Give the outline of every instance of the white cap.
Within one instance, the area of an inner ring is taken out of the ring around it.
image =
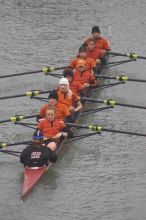
[[[68,79],[63,77],[63,78],[60,79],[59,84],[60,85],[67,85],[69,88],[69,84]]]

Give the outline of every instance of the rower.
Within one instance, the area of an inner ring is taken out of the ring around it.
[[[109,44],[107,40],[100,35],[100,30],[99,26],[96,26],[92,27],[92,36],[89,38],[84,42],[83,46],[87,46],[89,39],[91,39],[91,38],[95,40],[96,44],[96,48],[103,50],[104,52],[108,50],[109,50]]]
[[[79,51],[77,57],[72,60],[70,64],[70,67],[73,69],[75,69],[77,66],[78,61],[81,59],[85,60],[86,62],[86,70],[92,71],[93,69],[93,72],[95,67],[96,69],[96,63],[93,58],[88,57],[87,55],[86,48],[85,46],[81,46],[79,49]]]
[[[94,68],[94,73],[95,75],[100,73],[101,68],[102,66],[102,62],[105,52],[102,50],[97,48],[96,45],[95,39],[91,38],[90,40],[89,38],[86,49],[87,57],[93,58],[96,63],[96,68]]]
[[[59,100],[58,98],[59,103],[62,103],[66,105],[71,113],[72,113],[72,115],[75,113],[79,113],[79,112],[83,107],[80,101],[80,97],[76,94],[70,90],[69,85],[68,79],[64,78],[60,78],[62,79],[59,82],[59,87],[58,94]]]
[[[39,124],[37,126],[37,130],[35,131],[39,130],[43,133],[44,137],[48,139],[44,142],[48,143],[48,148],[51,145],[54,149],[56,148],[56,144],[55,142],[61,138],[63,138],[72,137],[73,133],[72,132],[69,128],[67,128],[63,121],[56,119],[56,111],[55,107],[49,107],[51,108],[47,110],[45,119],[40,121]],[[54,142],[51,141],[54,140]]]
[[[86,61],[81,59],[79,60],[78,61],[77,66],[75,71],[74,74],[74,80],[79,82],[82,86],[84,88],[96,87],[98,85],[99,81],[97,83],[97,81],[94,76],[94,75],[91,71],[87,70],[86,69]]]
[[[49,94],[48,99],[48,103],[45,104],[41,107],[39,115],[37,118],[37,121],[39,121],[43,118],[45,118],[47,110],[51,107],[55,107],[56,109],[56,119],[61,120],[67,122],[72,122],[72,119],[71,114],[66,105],[63,104],[58,102],[58,94],[56,90],[52,90]]]
[[[49,162],[55,163],[57,159],[57,156],[55,152],[56,148],[52,145],[51,144],[47,146],[44,144],[43,140],[43,136],[41,132],[37,131],[34,135],[31,144],[28,146],[21,152],[20,161],[26,167],[37,167],[48,166],[48,162],[51,161]]]
[[[76,82],[73,78],[73,74],[74,74],[72,69],[71,68],[67,68],[63,70],[63,74],[64,78],[67,78],[69,83],[69,88],[70,86],[71,91],[78,95],[83,95],[81,94],[83,89],[83,88],[81,84],[77,81]]]

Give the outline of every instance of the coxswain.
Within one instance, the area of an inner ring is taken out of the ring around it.
[[[96,67],[96,63],[93,58],[88,57],[87,55],[86,48],[85,46],[81,46],[79,49],[79,51],[77,57],[72,60],[69,66],[70,67],[74,70],[75,68],[76,70],[77,65],[79,60],[81,59],[86,61],[86,70],[92,71],[93,69],[93,72]]]
[[[64,78],[67,78],[69,83],[69,88],[70,86],[71,91],[80,96],[82,95],[82,90],[84,89],[81,84],[77,81],[74,80],[73,75],[74,73],[72,69],[71,68],[67,68],[63,70],[63,74]]]
[[[101,36],[100,31],[100,30],[99,26],[95,26],[93,27],[92,28],[92,36],[85,41],[83,45],[83,46],[87,46],[88,42],[91,38],[95,40],[96,46],[97,48],[103,50],[103,52],[104,52],[110,49],[109,46],[109,44],[107,40]]]
[[[48,103],[45,104],[41,107],[39,115],[37,118],[37,121],[39,121],[44,118],[45,118],[47,110],[51,108],[49,107],[55,107],[56,109],[56,119],[61,120],[67,122],[72,122],[72,118],[71,114],[66,105],[63,104],[58,102],[58,95],[57,90],[52,90],[49,94],[48,99]]]
[[[99,81],[96,80],[94,75],[91,71],[87,70],[86,69],[86,61],[81,59],[79,60],[78,61],[77,66],[75,71],[74,72],[74,80],[79,82],[82,86],[84,88],[97,87],[97,86],[99,82]]]
[[[33,139],[29,146],[26,147],[21,153],[20,158],[20,162],[26,167],[37,167],[48,166],[49,160],[51,163],[55,163],[57,159],[57,154],[55,153],[56,147],[53,146],[55,145],[50,145],[46,146],[43,141],[43,136],[41,132],[38,131],[34,133]]]
[[[80,96],[79,96],[70,90],[69,85],[68,79],[64,78],[61,78],[59,82],[58,98],[59,96],[58,102],[66,105],[71,113],[74,114],[74,113],[78,113],[83,107],[80,101]]]

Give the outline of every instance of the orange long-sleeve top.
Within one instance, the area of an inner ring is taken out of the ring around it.
[[[70,115],[70,112],[66,106],[66,105],[59,103],[57,103],[55,107],[56,107],[56,119],[64,121],[64,119]],[[44,104],[40,110],[40,115],[43,119],[45,117],[46,113],[50,106],[49,107],[49,103],[45,103],[47,104]]]
[[[80,100],[80,98],[77,94],[76,95],[73,91],[71,97],[70,96],[69,98],[67,93],[62,93],[60,89],[59,88],[58,95],[58,99],[59,97],[58,102],[63,104],[67,106],[68,108],[68,109],[73,106],[76,105],[74,104]]]
[[[87,59],[83,59],[86,61],[86,70],[93,70],[91,69],[96,67],[96,64],[93,58],[87,57],[85,58]],[[74,58],[71,62],[70,66],[73,70],[74,69],[77,67],[78,63],[81,58],[79,57]]]
[[[96,48],[103,50],[109,50],[109,45],[108,41],[104,38],[102,37],[98,37],[100,38],[96,39]],[[86,46],[91,38],[92,39],[92,37],[88,38],[84,43]]]
[[[41,130],[43,134],[46,138],[50,138],[61,132],[62,130],[65,126],[64,122],[56,119],[55,120],[50,122],[46,117],[45,119],[40,122],[39,123],[37,126],[37,128]]]
[[[89,83],[91,85],[96,85],[97,83],[97,82],[92,72],[87,70],[86,70],[82,73],[78,70],[77,69],[74,73],[74,80],[77,81],[83,86],[84,83]]]
[[[99,49],[95,47],[91,52],[88,48],[86,49],[87,55],[89,58],[93,58],[96,62],[96,59],[99,59],[103,57],[104,55],[104,54],[103,50]]]
[[[70,83],[69,84],[71,91],[78,95],[80,94],[80,93],[83,89],[82,85],[77,81],[74,80]]]

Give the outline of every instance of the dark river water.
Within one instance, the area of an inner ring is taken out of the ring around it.
[[[23,168],[17,157],[0,154],[0,220],[57,220],[71,220],[75,219],[86,220],[142,220],[146,218],[146,138],[134,136],[104,132],[99,136],[93,136],[67,145],[58,161],[35,189],[25,202],[21,202],[20,195]],[[99,25],[103,36],[111,39],[111,47],[112,51],[125,53],[130,52],[135,52],[146,57],[146,0],[124,0],[92,0],[88,1],[74,0],[40,0],[12,0],[6,1],[0,0],[0,75],[17,73],[26,71],[37,70],[46,65],[63,66],[67,65],[76,54],[80,45],[91,33],[92,26]],[[116,108],[86,116],[80,121],[86,124],[95,123],[111,128],[146,133],[146,110],[130,108],[116,106]],[[0,97],[15,94],[22,94],[32,89],[49,89],[58,82],[58,79],[40,74],[0,79]],[[102,90],[98,96],[100,99],[113,98],[119,102],[146,106],[146,87],[144,83],[129,82],[125,84]],[[43,103],[37,100],[32,100],[27,97],[4,100],[0,100],[0,119],[7,119],[16,114],[22,114],[29,115],[37,113]],[[0,124],[0,141],[4,142],[21,141],[30,139],[33,131],[31,129],[10,123]],[[146,61],[141,59],[136,61],[111,68],[106,71],[108,75],[117,74],[126,74],[134,78],[146,79]],[[10,148],[13,149],[22,150],[24,146]]]

